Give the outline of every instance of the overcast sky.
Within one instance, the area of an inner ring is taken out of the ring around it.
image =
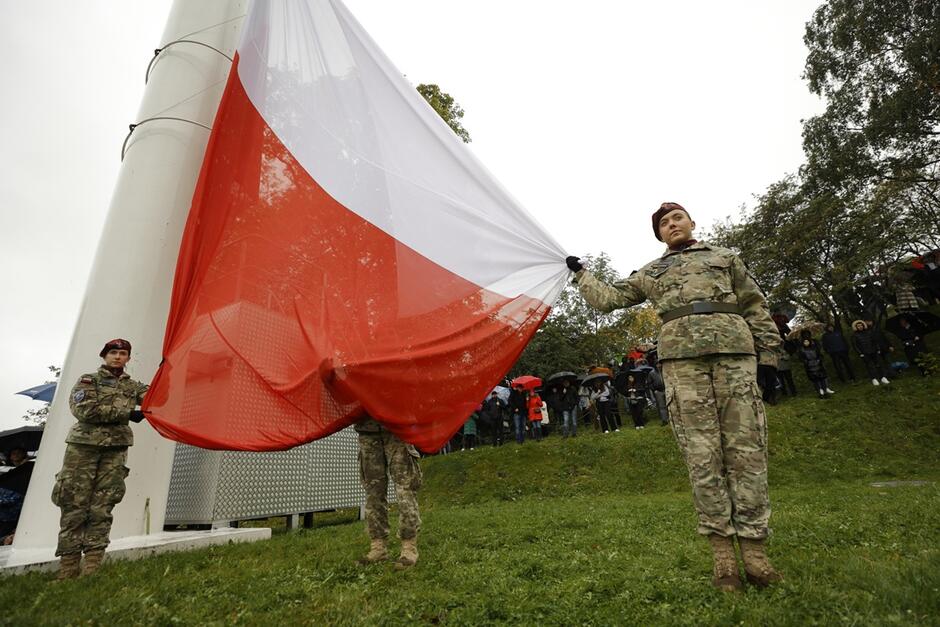
[[[625,275],[662,252],[651,232],[650,214],[665,199],[682,203],[701,227],[737,213],[768,185],[802,164],[800,121],[823,107],[800,79],[806,54],[802,29],[820,0],[643,2],[524,0],[398,0],[346,0],[347,5],[395,64],[414,83],[437,83],[464,107],[474,153],[571,254],[607,252]],[[0,276],[5,303],[0,315],[0,429],[19,426],[24,410],[42,405],[13,393],[46,380],[46,366],[64,362],[120,163],[120,148],[142,96],[144,71],[161,36],[171,0],[0,0],[0,136],[3,140],[0,156]]]

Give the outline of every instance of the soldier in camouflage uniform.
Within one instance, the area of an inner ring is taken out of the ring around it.
[[[742,589],[733,540],[737,536],[748,580],[762,587],[781,578],[771,565],[764,550],[770,512],[767,477],[767,424],[757,380],[758,369],[772,371],[776,366],[780,336],[766,306],[764,296],[740,259],[731,251],[691,239],[695,224],[682,206],[666,202],[651,217],[654,235],[669,246],[662,256],[612,286],[600,282],[572,256],[566,260],[586,302],[605,313],[649,300],[663,321],[658,347],[667,394],[667,406],[674,433],[688,468],[699,523],[698,532],[709,539],[714,555],[714,586],[730,591]]]
[[[59,580],[95,573],[102,561],[109,539],[113,508],[125,495],[127,449],[133,444],[133,434],[127,422],[140,422],[145,415],[135,408],[141,403],[147,386],[131,378],[123,369],[130,357],[131,344],[122,338],[107,342],[99,354],[105,362],[96,372],[82,375],[71,391],[69,401],[71,412],[78,421],[69,432],[62,469],[57,475],[51,499],[61,510],[60,529],[56,554],[60,559]],[[81,564],[83,551],[85,556],[84,568]]]
[[[387,495],[389,476],[395,484],[399,515],[399,528],[398,535],[401,540],[401,552],[395,568],[406,568],[414,565],[418,559],[417,536],[421,524],[416,493],[422,485],[422,473],[418,462],[419,454],[413,445],[404,443],[373,418],[366,416],[353,426],[358,433],[360,476],[366,495],[365,512],[367,532],[371,542],[370,551],[358,561],[362,564],[370,564],[388,559],[387,540],[389,532]]]

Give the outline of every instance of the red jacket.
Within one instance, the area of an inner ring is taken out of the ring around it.
[[[542,398],[537,394],[532,394],[528,399],[527,404],[529,416],[529,421],[541,421],[542,419],[541,409],[542,405]]]

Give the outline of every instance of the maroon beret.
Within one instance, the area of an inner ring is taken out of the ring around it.
[[[659,232],[659,221],[664,215],[674,210],[682,210],[691,220],[691,217],[686,209],[677,203],[671,202],[664,202],[652,216],[652,226],[655,237],[660,241],[663,241]]]
[[[117,338],[119,339],[113,339],[107,342],[98,355],[103,358],[110,350],[127,350],[130,355],[131,349],[131,344],[128,340]]]

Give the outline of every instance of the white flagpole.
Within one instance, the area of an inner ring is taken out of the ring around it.
[[[249,0],[174,0],[161,43],[163,50],[153,61],[137,122],[156,117],[171,118],[144,122],[130,136],[78,320],[50,412],[8,566],[50,559],[57,542],[59,511],[49,500],[54,481],[63,459],[66,435],[75,421],[68,408],[68,392],[81,374],[95,371],[99,365],[98,352],[107,340],[122,336],[134,345],[128,372],[136,379],[149,383],[159,364],[179,245],[209,135],[215,117]],[[133,426],[135,445],[129,450],[127,494],[114,511],[111,540],[162,533],[175,444],[162,438],[146,422]],[[140,59],[142,80],[148,59]],[[115,158],[119,157],[122,146],[115,146]]]

